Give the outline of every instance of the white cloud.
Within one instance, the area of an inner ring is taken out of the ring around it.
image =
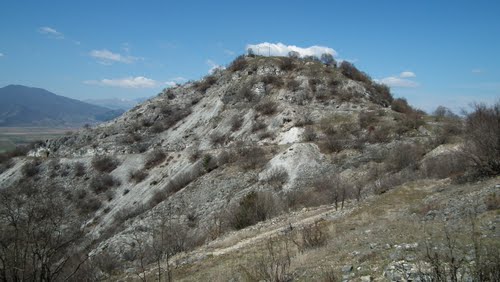
[[[409,88],[414,88],[419,86],[420,85],[416,82],[412,80],[408,79],[409,78],[415,78],[416,76],[417,75],[413,72],[409,71],[404,71],[399,74],[400,75],[394,76],[390,76],[385,78],[379,79],[375,79],[376,82],[384,84],[390,87]]]
[[[325,53],[330,54],[335,57],[339,54],[333,49],[328,47],[320,46],[312,46],[305,48],[300,47],[292,45],[286,45],[282,43],[273,43],[263,42],[265,43],[253,44],[248,44],[246,47],[247,51],[250,47],[255,54],[261,55],[282,56],[288,56],[289,51],[294,51],[299,53],[301,57],[308,56],[315,56],[319,57]]]
[[[39,33],[46,35],[53,38],[59,39],[63,39],[64,37],[64,35],[60,32],[53,28],[49,27],[40,27],[38,30]]]
[[[411,80],[398,77],[387,77],[380,80],[378,81],[390,87],[412,88],[414,88],[418,86],[419,85],[417,82],[411,81]]]
[[[125,56],[118,53],[114,53],[106,49],[102,49],[104,50],[93,50],[90,52],[90,56],[99,59],[101,63],[108,65],[112,63],[113,62],[118,62],[130,64],[137,60],[138,58],[130,56]]]
[[[475,74],[480,74],[484,72],[482,69],[472,69],[471,72]]]
[[[235,54],[235,52],[231,50],[227,49],[224,49],[224,53],[229,56],[234,56]]]
[[[0,53],[0,57],[3,57],[5,55],[2,53]]]
[[[188,80],[187,79],[183,77],[175,77],[171,79],[170,80],[165,82],[165,83],[168,87],[172,87],[184,82]]]
[[[162,84],[154,80],[140,76],[136,77],[130,77],[115,79],[90,80],[83,82],[86,84],[115,87],[126,88],[152,88],[160,86]]]
[[[412,78],[416,77],[415,73],[414,73],[410,71],[405,71],[401,73],[400,76],[402,78]]]
[[[214,72],[219,69],[224,69],[224,67],[218,64],[212,60],[208,59],[206,62],[206,63],[210,68],[208,72],[208,73],[212,74]]]

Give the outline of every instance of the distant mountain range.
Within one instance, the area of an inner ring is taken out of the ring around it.
[[[80,126],[87,123],[95,123],[110,120],[122,114],[125,110],[117,110],[95,105],[58,95],[40,88],[28,87],[20,85],[10,85],[0,89],[0,126],[66,126]]]
[[[127,99],[112,98],[108,99],[90,99],[82,100],[87,103],[104,107],[115,110],[126,110],[124,111],[131,109],[138,104],[147,100],[148,98],[142,97],[144,98],[131,99],[133,100]]]

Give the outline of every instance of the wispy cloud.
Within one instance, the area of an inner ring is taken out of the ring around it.
[[[419,86],[420,85],[418,83],[408,78],[415,78],[416,76],[417,75],[413,72],[409,71],[405,71],[396,76],[391,76],[380,79],[375,79],[376,82],[382,83],[390,87],[407,88],[414,88]]]
[[[472,69],[471,72],[474,74],[480,74],[484,73],[484,70],[477,68],[476,69]]]
[[[234,56],[235,54],[235,52],[231,50],[227,49],[224,49],[224,53],[229,56]]]
[[[337,52],[333,49],[328,47],[322,46],[316,46],[316,45],[304,48],[292,45],[286,45],[282,43],[274,43],[262,42],[264,43],[252,44],[248,44],[246,47],[247,51],[250,47],[254,53],[265,56],[269,55],[274,56],[287,56],[290,51],[298,52],[301,57],[308,56],[316,56],[318,57],[325,53],[330,54],[333,56],[337,56]]]
[[[51,38],[59,39],[63,39],[64,38],[64,34],[60,32],[53,28],[45,26],[46,27],[40,27],[37,31],[41,34],[43,34]]]
[[[405,71],[401,73],[400,76],[402,78],[412,78],[416,77],[415,73],[414,73],[410,71]]]
[[[183,77],[176,77],[172,78],[168,81],[165,82],[166,85],[170,87],[171,87],[175,86],[179,84],[187,81],[187,79]]]
[[[224,67],[218,64],[214,61],[210,59],[209,58],[206,62],[206,63],[210,68],[208,72],[209,74],[210,72],[210,74],[214,72],[218,69],[224,69]]]
[[[114,62],[119,62],[129,64],[134,62],[139,58],[133,56],[118,54],[120,53],[114,53],[106,49],[101,49],[103,50],[93,50],[90,52],[90,56],[95,58],[99,60],[99,62],[104,64],[107,65],[111,64]]]
[[[5,55],[2,53],[0,53],[0,57],[3,57]]]
[[[104,86],[116,87],[133,89],[144,88],[151,88],[158,87],[163,84],[152,79],[141,76],[135,77],[129,77],[114,79],[90,80],[84,81],[85,84]]]

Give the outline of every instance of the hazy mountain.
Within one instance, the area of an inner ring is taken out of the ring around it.
[[[144,98],[128,99],[111,98],[107,99],[88,99],[82,100],[87,103],[104,107],[115,110],[128,110],[140,103],[147,100],[149,98],[142,97]]]
[[[10,85],[0,89],[0,126],[76,126],[88,123],[94,123],[108,120],[120,115],[122,111],[113,110],[103,107],[94,105],[55,94],[40,88],[28,87],[20,85]]]

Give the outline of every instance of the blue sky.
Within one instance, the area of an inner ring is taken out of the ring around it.
[[[500,97],[500,1],[271,1],[100,1],[18,1],[2,0],[0,4],[0,88],[11,83],[44,88],[61,95],[81,99],[90,98],[94,99],[115,97],[128,99],[155,95],[170,83],[201,78],[215,65],[227,65],[236,55],[244,53],[247,45],[268,42],[301,47],[322,46],[335,49],[338,59],[349,60],[373,78],[389,84],[395,96],[404,96],[415,106],[431,112],[439,103],[457,110],[473,101],[492,102]]]

